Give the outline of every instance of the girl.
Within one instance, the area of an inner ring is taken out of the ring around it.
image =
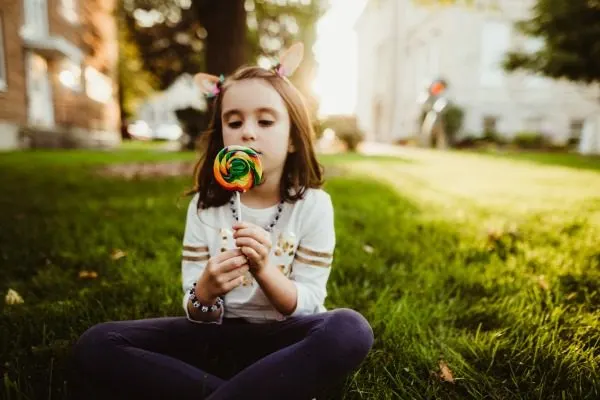
[[[313,134],[308,113],[301,96],[287,78],[297,67],[303,57],[303,46],[299,44],[289,49],[275,68],[243,67],[227,79],[201,74],[196,75],[197,84],[216,101],[207,139],[206,152],[196,167],[194,195],[188,207],[183,240],[182,281],[184,291],[183,306],[186,316],[132,321],[116,321],[99,324],[86,331],[75,345],[73,355],[78,369],[93,390],[103,387],[110,399],[119,396],[129,399],[312,399],[332,384],[339,383],[365,359],[373,343],[373,333],[367,321],[358,312],[348,309],[326,310],[324,305],[335,245],[334,214],[330,196],[320,188],[323,182],[313,147]],[[261,157],[264,173],[264,183],[241,195],[242,222],[238,223],[232,193],[221,188],[213,178],[212,164],[219,150],[228,145],[243,145],[254,149]]]

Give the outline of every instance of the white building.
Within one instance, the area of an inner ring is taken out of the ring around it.
[[[414,0],[369,0],[356,25],[358,41],[358,85],[357,117],[369,140],[391,142],[416,136],[419,111],[418,99],[431,79],[441,77],[448,80],[450,98],[466,110],[462,134],[480,135],[486,130],[493,130],[510,137],[521,131],[535,131],[545,134],[557,143],[564,143],[571,137],[581,135],[584,124],[600,114],[600,89],[545,78],[520,72],[508,74],[503,71],[500,62],[507,51],[513,49],[535,50],[540,44],[538,40],[521,36],[513,25],[515,21],[527,18],[532,0],[471,0],[472,6],[418,6]],[[590,123],[596,140],[586,140],[600,152],[600,130]]]
[[[134,120],[136,121],[129,126],[129,133],[138,138],[151,138],[175,140],[179,139],[184,132],[179,122],[176,111],[188,108],[193,108],[200,111],[206,111],[207,107],[207,103],[198,86],[194,81],[192,74],[184,73],[177,78],[166,90],[157,93],[151,96],[139,105]]]
[[[140,105],[136,117],[149,123],[156,124],[167,122],[171,123],[177,121],[175,110],[184,109],[190,107],[201,111],[205,111],[207,106],[206,101],[202,95],[200,89],[194,81],[191,74],[184,73],[177,78],[166,90],[155,94],[150,97]]]

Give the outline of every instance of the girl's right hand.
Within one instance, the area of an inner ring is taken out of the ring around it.
[[[228,250],[210,258],[207,263],[206,267],[196,283],[196,295],[199,301],[203,304],[214,304],[219,296],[226,294],[243,283],[243,275],[249,270],[248,261],[239,248],[237,249]]]

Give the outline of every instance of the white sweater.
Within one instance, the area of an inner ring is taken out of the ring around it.
[[[297,307],[291,316],[307,315],[326,311],[324,301],[327,295],[326,285],[330,274],[335,246],[334,212],[329,194],[319,189],[308,189],[302,199],[293,204],[285,203],[279,219],[270,235],[273,246],[270,256],[270,263],[275,265],[296,285],[298,294]],[[184,291],[183,306],[189,321],[198,322],[190,318],[187,307],[189,296],[188,291],[201,274],[209,258],[226,249],[235,248],[231,227],[235,221],[229,202],[223,206],[197,211],[198,193],[189,202],[183,241],[182,274],[182,283]],[[224,311],[221,315],[221,319],[213,323],[221,323],[223,318],[243,318],[249,321],[258,323],[285,319],[285,316],[276,310],[251,274],[247,273],[244,283],[224,296]],[[264,209],[252,209],[241,204],[242,220],[264,227],[271,223],[277,211],[277,206]]]

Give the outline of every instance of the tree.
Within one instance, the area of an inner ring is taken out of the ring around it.
[[[192,1],[192,7],[199,23],[206,29],[207,35],[205,43],[205,50],[206,72],[217,75],[221,74],[229,75],[234,69],[248,61],[248,51],[246,37],[247,29],[246,25],[247,17],[247,12],[245,8],[245,0],[224,0],[218,1],[208,0]]]
[[[119,50],[118,67],[119,97],[119,101],[121,113],[121,120],[125,121],[133,115],[140,102],[154,92],[158,86],[158,81],[154,75],[145,69],[138,46],[131,38],[131,36],[125,26],[124,14],[117,9],[118,37]]]
[[[256,26],[250,26],[248,34],[252,47],[252,53],[256,58],[254,62],[261,57],[268,59],[275,63],[280,50],[288,47],[296,41],[302,41],[306,46],[305,58],[293,77],[291,78],[293,82],[305,96],[312,115],[316,115],[318,103],[310,86],[314,79],[317,64],[311,49],[316,40],[316,21],[324,12],[328,6],[328,2],[315,0],[302,1],[296,0],[277,1],[269,0],[254,0],[254,6],[249,9],[249,21],[255,21]]]
[[[181,0],[164,1],[156,2],[152,0],[128,0],[123,3],[121,18],[123,22],[122,26],[139,50],[144,68],[158,80],[158,88],[162,90],[168,87],[183,73],[192,73],[205,68],[204,57],[204,51],[206,32],[197,20],[193,10],[180,6]]]
[[[310,0],[125,0],[123,7],[125,26],[138,46],[145,66],[158,80],[160,89],[166,88],[181,74],[202,71],[217,75],[221,74],[228,75],[240,65],[259,62],[263,57],[275,62],[274,56],[282,49],[299,40],[305,43],[307,50],[303,64],[292,79],[308,99],[309,107],[315,112],[318,106],[310,87],[316,65],[311,49],[316,37],[316,21],[324,10],[324,1]],[[183,123],[188,126],[201,126],[206,119],[193,109],[178,113]],[[193,135],[199,132],[189,132]]]
[[[509,52],[503,63],[504,68],[508,71],[513,71],[521,69],[538,73],[554,78],[565,78],[572,81],[587,83],[600,82],[600,0],[537,0],[532,10],[532,15],[530,19],[518,22],[517,27],[523,34],[543,39],[544,46],[534,53],[516,52]]]
[[[324,10],[319,0],[193,0],[125,0],[124,5],[126,27],[139,47],[146,67],[160,80],[162,88],[167,87],[182,72],[194,73],[201,70],[213,74],[229,74],[240,65],[257,62],[260,56],[271,58],[283,48],[298,40],[302,40],[310,50],[315,40],[315,22]],[[314,69],[314,58],[309,50],[298,76],[312,77],[307,71]]]

